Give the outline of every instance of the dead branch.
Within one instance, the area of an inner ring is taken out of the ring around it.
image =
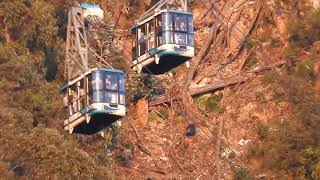
[[[219,118],[219,125],[217,138],[216,147],[216,156],[215,154],[216,159],[217,175],[217,179],[220,180],[221,178],[221,166],[220,157],[221,143],[221,139],[223,131],[223,125],[224,123],[223,118]]]
[[[184,170],[180,164],[176,159],[174,155],[173,155],[171,151],[169,151],[169,154],[178,167],[183,173],[184,171]]]
[[[280,61],[271,65],[262,67],[258,67],[253,70],[254,71],[250,71],[248,72],[255,73],[260,73],[266,71],[271,70],[277,67],[280,67],[286,64],[286,61],[282,60],[283,61]]]
[[[143,142],[140,137],[137,130],[131,121],[129,121],[130,125],[134,131],[135,134],[138,141],[136,144],[139,149],[143,152],[152,157],[152,155],[150,151],[148,150]]]
[[[150,156],[152,159],[152,160],[157,168],[161,169],[154,157],[150,150],[148,150],[148,149],[142,140],[139,136],[138,132],[134,125],[133,125],[131,121],[129,121],[130,125],[134,131],[135,134],[138,141],[138,143],[136,143],[137,147],[143,152]]]
[[[154,109],[153,108],[153,112],[155,112],[164,122],[168,125],[167,119],[158,111]],[[161,122],[161,121],[160,120],[160,122]]]

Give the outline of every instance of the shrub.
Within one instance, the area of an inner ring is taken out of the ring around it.
[[[275,99],[280,99],[284,97],[285,95],[285,94],[282,88],[277,86],[274,86],[272,90],[272,97]]]
[[[320,110],[319,112],[320,107],[319,98],[311,87],[309,83],[295,77],[290,77],[286,76],[280,78],[280,84],[286,93],[287,97],[287,101],[291,104],[290,121],[284,124],[275,125],[277,130],[278,131],[272,131],[265,139],[262,149],[264,156],[264,160],[265,166],[272,169],[283,170],[290,172],[296,177],[300,179],[316,179],[317,175],[316,175],[319,170],[320,152],[319,144],[320,140]]]
[[[265,139],[268,135],[269,130],[268,126],[261,122],[259,122],[257,126],[257,132],[260,139]]]
[[[148,116],[148,120],[152,122],[156,122],[157,118],[157,114],[156,113],[152,111],[153,112],[150,112]]]
[[[224,109],[220,108],[220,101],[222,100],[223,96],[223,94],[221,93],[217,94],[219,95],[214,95],[208,98],[205,104],[206,106],[206,110],[210,112],[218,112],[220,113],[224,111],[222,110]]]
[[[185,123],[186,121],[186,119],[181,115],[176,115],[175,118],[175,122],[178,123]]]
[[[311,81],[314,79],[313,70],[314,63],[310,60],[305,60],[297,64],[297,66],[296,66],[294,75],[298,77],[299,78],[301,78],[310,82]]]
[[[194,98],[195,102],[196,103],[198,108],[200,111],[205,112],[206,110],[205,104],[206,100],[206,98],[202,96],[199,96]]]
[[[164,109],[160,109],[159,112],[163,118],[168,119],[169,117],[168,111],[167,111]]]
[[[248,48],[252,48],[257,44],[256,39],[255,41],[252,37],[248,36],[247,38],[246,36],[245,42],[245,46]]]
[[[246,168],[239,168],[235,169],[233,177],[233,180],[253,180],[254,178],[251,174],[250,170],[249,170]]]
[[[307,47],[307,48],[311,46],[314,42],[320,40],[320,26],[318,22],[319,22],[320,18],[320,10],[318,10],[310,13],[304,18],[302,18],[293,23],[290,23],[290,24],[288,28],[290,35],[289,40],[292,45],[295,46],[303,48]]]
[[[278,81],[279,77],[280,76],[278,72],[274,70],[266,72],[262,78],[262,81],[267,84],[269,84],[274,83]]]
[[[195,98],[195,103],[196,101],[197,107],[201,110],[199,111],[206,112],[214,112],[223,113],[224,110],[220,107],[220,101],[222,100],[223,96],[222,92],[217,95],[215,95],[215,94],[210,97],[208,97],[200,96]]]
[[[250,56],[248,59],[247,63],[246,61],[246,67],[248,68],[252,68],[253,67],[259,62],[257,58],[253,56]]]

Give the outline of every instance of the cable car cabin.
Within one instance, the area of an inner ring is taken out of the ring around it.
[[[89,16],[99,17],[101,19],[105,18],[104,17],[104,13],[102,9],[101,9],[99,5],[91,4],[81,4],[80,7],[84,9],[83,13],[83,17],[85,18]]]
[[[123,72],[118,70],[103,68],[96,68],[90,70],[71,81],[66,85],[59,90],[67,95],[64,98],[64,105],[68,108],[69,118],[64,121],[64,129],[72,133],[75,127],[80,125],[85,125],[85,122],[89,125],[90,120],[94,121],[93,117],[104,115],[106,115],[103,121],[109,121],[108,117],[112,117],[118,119],[126,115],[125,100],[125,77]]]
[[[193,17],[191,13],[182,11],[170,10],[161,10],[154,15],[133,26],[131,30],[134,36],[132,52],[132,57],[133,63],[132,68],[139,72],[147,66],[148,70],[152,66],[156,68],[164,68],[155,65],[162,64],[159,66],[168,66],[172,65],[174,67],[182,63],[178,60],[184,59],[188,66],[188,61],[185,60],[191,59],[194,55],[194,36]],[[173,58],[166,58],[168,57],[175,57]]]

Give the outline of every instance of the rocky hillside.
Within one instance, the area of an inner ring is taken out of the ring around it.
[[[58,89],[64,82],[64,51],[66,34],[67,10],[72,3],[59,0],[44,1],[16,0],[5,0],[0,2],[0,97],[1,101],[0,108],[0,179],[193,179],[320,179],[320,92],[320,33],[319,28],[320,14],[318,1],[300,0],[274,0],[262,1],[230,0],[212,1],[206,0],[190,1],[189,6],[194,15],[197,57],[192,60],[190,69],[180,66],[172,71],[173,76],[137,75],[128,69],[131,37],[125,34],[134,19],[143,13],[155,1],[89,1],[100,5],[110,16],[108,20],[113,22],[119,31],[118,38],[122,45],[120,52],[109,57],[113,64],[124,69],[127,74],[127,87],[128,115],[121,120],[121,126],[113,125],[94,135],[69,134],[62,129],[63,121],[66,115]],[[187,136],[190,119],[194,122],[196,129],[195,136]],[[159,102],[159,94],[165,94]]]

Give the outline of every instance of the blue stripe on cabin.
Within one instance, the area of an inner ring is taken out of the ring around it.
[[[182,54],[176,51],[171,51],[165,50],[163,51],[162,51],[158,53],[158,57],[161,58],[162,56],[171,55],[177,55]]]
[[[92,109],[94,110],[90,110],[88,113],[89,116],[92,117],[99,114],[111,114],[117,110],[111,109],[106,110],[104,109]]]
[[[98,6],[100,5],[92,4],[81,4],[80,7],[87,9],[93,8],[97,8],[102,9]]]
[[[92,70],[95,71],[99,71],[99,70],[111,72],[120,73],[124,74],[124,72],[120,70],[108,68],[99,68],[96,70]]]
[[[104,109],[89,108],[91,107],[87,108],[84,108],[80,110],[80,113],[84,115],[84,114],[88,114],[91,117],[98,114],[110,114],[116,111],[116,109],[110,109],[112,108]]]
[[[156,49],[151,49],[151,50],[147,52],[152,56],[156,53],[157,49],[155,48]]]

